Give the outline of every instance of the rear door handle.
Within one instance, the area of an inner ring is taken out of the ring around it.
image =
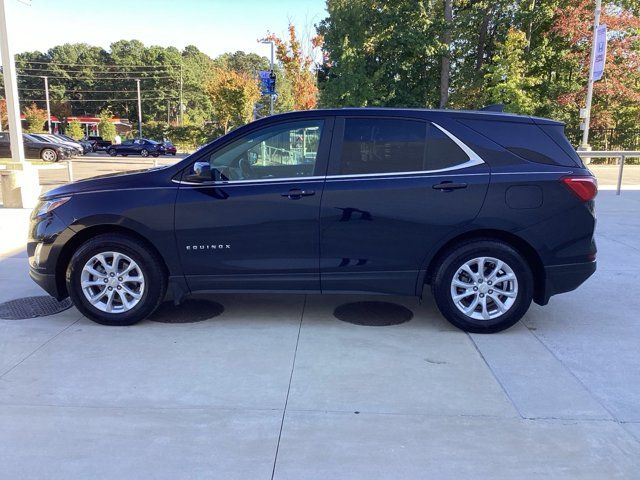
[[[433,185],[433,189],[448,191],[467,188],[467,183],[455,183],[450,181],[446,181],[441,183]]]
[[[288,197],[290,199],[299,199],[305,196],[310,196],[315,195],[315,191],[311,190],[294,189],[290,189],[288,192],[280,194],[284,197]]]

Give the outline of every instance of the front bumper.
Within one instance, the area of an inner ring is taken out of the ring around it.
[[[545,278],[544,287],[539,298],[536,298],[536,303],[543,305],[547,304],[551,296],[562,293],[568,292],[574,290],[587,280],[596,270],[596,260],[588,262],[548,266],[544,267],[545,273]]]
[[[61,300],[67,296],[66,292],[64,293],[60,292],[57,285],[56,276],[53,274],[49,274],[38,271],[33,268],[30,268],[29,273],[31,279],[50,295],[58,300]]]

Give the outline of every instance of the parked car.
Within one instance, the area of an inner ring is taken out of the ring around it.
[[[112,145],[107,149],[107,153],[112,156],[123,155],[121,156],[136,155],[140,155],[147,158],[149,155],[156,157],[164,153],[164,148],[162,144],[154,141],[142,138],[138,138],[136,139],[130,139],[125,141],[118,145]]]
[[[56,162],[69,156],[69,150],[62,145],[45,142],[36,139],[27,134],[23,134],[23,142],[26,159],[40,159],[49,162]],[[8,132],[0,132],[0,157],[11,157],[11,152],[10,141]]]
[[[93,151],[92,146],[92,144],[88,141],[83,139],[77,140],[76,140],[71,137],[64,134],[56,134],[55,136],[65,141],[72,142],[79,144],[82,149],[83,153],[84,154],[89,153]]]
[[[466,331],[486,333],[503,330],[520,320],[533,301],[544,306],[552,295],[575,289],[596,271],[594,196],[598,193],[596,181],[564,136],[564,124],[547,119],[490,112],[441,111],[398,109],[337,109],[287,113],[258,120],[220,138],[176,164],[143,172],[119,174],[67,184],[46,192],[32,215],[28,251],[31,277],[58,300],[69,296],[83,314],[101,324],[129,325],[148,317],[166,297],[177,302],[194,291],[285,291],[333,293],[363,292],[421,296],[425,287],[430,287],[440,312],[454,325]]]
[[[92,148],[94,152],[102,150],[106,150],[108,147],[112,145],[112,141],[105,140],[100,136],[88,136],[87,139],[92,145]]]
[[[164,153],[168,155],[174,155],[174,157],[177,153],[177,148],[171,141],[165,140],[161,142],[160,142],[164,148]]]
[[[71,142],[61,139],[55,135],[51,134],[41,133],[31,133],[30,135],[40,141],[48,143],[60,144],[67,148],[70,152],[70,156],[77,155],[83,155],[83,151],[82,147],[79,143],[75,142]]]

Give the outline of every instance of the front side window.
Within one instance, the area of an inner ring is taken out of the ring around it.
[[[399,119],[349,118],[345,120],[345,128],[341,156],[340,174],[363,174],[420,171],[424,170],[425,148],[427,129],[427,123],[420,121]]]
[[[259,180],[304,177],[313,176],[323,127],[323,120],[311,120],[285,123],[261,129],[251,133],[212,153],[207,160],[195,162],[185,177],[185,181],[226,181]]]

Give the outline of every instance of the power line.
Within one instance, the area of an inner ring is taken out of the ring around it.
[[[88,93],[135,93],[135,90],[79,90],[71,89],[65,91],[65,94]],[[43,91],[45,87],[35,88],[27,88],[19,87],[19,90],[26,91]],[[160,92],[165,91],[162,89],[148,89],[144,92]]]
[[[62,101],[69,102],[103,102],[126,101],[137,101],[137,98],[111,98],[107,99],[65,99]],[[145,97],[142,99],[143,101],[150,100],[172,100],[180,98],[175,96],[173,97]],[[45,102],[47,99],[19,99],[23,102]]]
[[[94,66],[110,67],[119,68],[124,67],[147,68],[169,68],[166,66],[159,65],[129,64],[120,64],[120,65],[100,63],[102,64],[68,63],[58,62],[53,61],[49,62],[45,61],[33,61],[21,59],[15,59],[18,63],[22,62],[32,64],[54,65],[75,66],[79,67]],[[178,65],[169,65],[173,67],[178,67]]]
[[[75,75],[72,77],[63,76],[47,75],[50,78],[56,78],[70,80],[82,79],[89,80],[135,80],[139,78],[140,80],[161,79],[169,78],[177,80],[178,79],[177,75],[175,76],[151,76],[143,77],[145,76],[137,77],[105,77],[81,76],[77,76]],[[44,75],[21,74],[17,75],[21,77],[40,78]]]
[[[164,71],[119,71],[115,70],[109,71],[110,70],[99,71],[91,70],[91,73],[98,74],[108,74],[113,75],[117,74],[122,75],[136,75],[163,74],[172,73],[172,69],[168,69]],[[24,67],[16,67],[22,71],[28,71],[33,74],[40,73],[44,74],[55,73],[64,73],[71,74],[86,73],[81,70],[51,69],[40,69]],[[178,73],[176,70],[176,76]]]

